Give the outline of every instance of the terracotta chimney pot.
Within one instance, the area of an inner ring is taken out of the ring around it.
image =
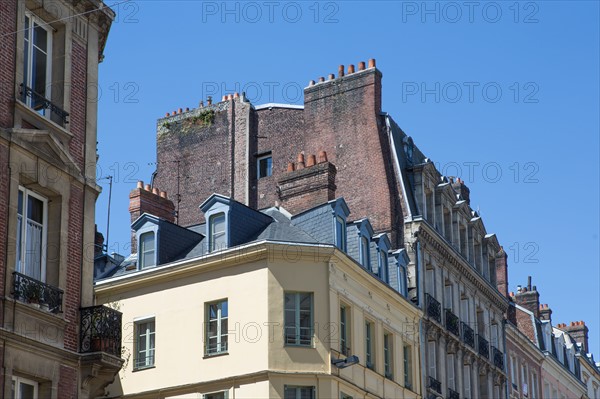
[[[359,71],[365,70],[365,63],[366,62],[362,61],[360,63],[359,61],[358,67]]]
[[[320,151],[318,155],[319,157],[319,163],[322,163],[327,162],[327,154],[324,150]]]
[[[150,184],[146,184],[144,187],[144,190],[147,191],[151,191],[151,186]]]
[[[316,159],[315,155],[309,155],[308,160],[306,166],[309,167],[314,166],[316,163]]]
[[[338,77],[343,77],[344,75],[344,65],[340,65],[338,69]]]
[[[352,64],[348,66],[348,74],[356,73],[355,72],[355,68],[353,64]]]
[[[368,63],[368,67],[371,68],[377,67],[376,66],[376,60],[374,59],[369,59]]]

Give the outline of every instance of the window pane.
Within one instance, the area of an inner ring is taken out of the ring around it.
[[[48,32],[38,24],[34,22],[33,31],[33,44],[43,52],[47,52],[47,48]]]
[[[303,311],[309,311],[310,313],[311,307],[311,301],[312,295],[310,294],[300,294],[300,310]]]
[[[211,247],[211,251],[218,250],[222,249],[227,247],[226,240],[225,227],[225,216],[223,213],[212,216],[210,220],[210,230],[211,238],[210,236]]]
[[[28,206],[27,211],[27,215],[28,219],[37,222],[35,223],[43,224],[43,202],[35,197],[29,196],[27,202]]]
[[[23,215],[23,192],[20,190],[19,189],[18,196],[18,215]]]
[[[19,385],[19,392],[18,399],[36,399],[34,395],[35,393],[35,387],[32,385],[25,383],[21,382]]]
[[[156,243],[155,236],[154,232],[143,233],[140,237],[140,252],[141,256],[140,263],[141,268],[152,266],[156,265],[155,254],[155,249]]]
[[[258,178],[267,177],[272,175],[272,157],[265,157],[258,160]]]

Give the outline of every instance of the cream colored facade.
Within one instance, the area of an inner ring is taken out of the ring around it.
[[[285,386],[313,387],[318,398],[339,398],[343,395],[354,398],[421,398],[420,359],[419,339],[421,311],[398,293],[372,276],[344,253],[330,246],[324,246],[259,242],[202,257],[162,266],[98,282],[96,292],[98,303],[115,303],[123,314],[123,345],[130,358],[117,380],[109,388],[109,397],[146,398],[200,398],[210,392],[227,392],[229,398],[283,398]],[[313,293],[313,343],[308,347],[284,345],[284,299],[286,293]],[[228,352],[215,356],[205,356],[205,304],[224,299],[228,302]],[[134,322],[144,318],[155,318],[155,367],[134,371],[136,345]],[[340,306],[347,308],[349,355],[358,355],[360,363],[339,370],[330,360],[347,357],[340,354]],[[366,320],[374,326],[374,371],[366,368],[365,355]],[[384,377],[384,333],[391,343],[392,373],[389,378]],[[405,387],[404,348],[411,355],[408,363],[411,388]]]

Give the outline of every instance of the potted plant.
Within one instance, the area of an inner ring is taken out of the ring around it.
[[[40,302],[42,295],[42,289],[41,287],[34,284],[30,284],[26,287],[25,292],[25,296],[27,300],[27,302],[39,308],[40,306]]]

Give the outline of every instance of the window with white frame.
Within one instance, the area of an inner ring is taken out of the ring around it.
[[[436,354],[437,350],[437,342],[435,341],[428,341],[428,366],[429,376],[435,379],[437,379],[437,358]]]
[[[387,283],[389,282],[388,275],[388,258],[387,251],[381,249],[378,251],[379,255],[378,264],[379,272],[378,274],[381,280]]]
[[[374,323],[367,320],[365,323],[365,353],[366,367],[372,370],[376,369],[375,368],[374,347]]]
[[[155,318],[148,318],[136,321],[135,322],[135,330],[136,334],[135,341],[136,346],[134,368],[137,369],[141,369],[154,366],[155,362]]]
[[[18,195],[16,245],[16,271],[39,281],[45,281],[46,277],[46,257],[44,252],[46,248],[47,232],[47,199],[23,187],[19,187]]]
[[[537,387],[538,382],[537,379],[537,374],[534,372],[532,372],[531,375],[531,385],[530,389],[531,393],[531,397],[532,399],[536,399],[538,398]]]
[[[316,399],[316,394],[314,386],[296,386],[284,385],[284,399]]]
[[[406,267],[403,265],[399,265],[398,268],[398,283],[399,291],[403,296],[407,296],[407,278]]]
[[[405,344],[403,347],[403,356],[404,378],[404,386],[409,389],[412,389],[412,383],[413,385],[412,376],[412,346]]]
[[[342,304],[340,307],[340,353],[349,357],[351,348],[350,347],[350,316],[351,310],[349,306]]]
[[[448,354],[446,358],[447,360],[447,376],[448,388],[453,389],[451,390],[456,390],[455,369],[455,358],[454,354]]]
[[[264,155],[257,158],[257,178],[259,179],[265,177],[271,176],[272,174],[272,156],[270,153]]]
[[[228,391],[222,391],[220,392],[216,392],[205,394],[203,395],[203,399],[228,399]]]
[[[152,230],[144,233],[140,235],[139,240],[139,253],[140,269],[157,265],[156,264],[156,245],[155,234]]]
[[[425,280],[426,288],[426,293],[430,295],[435,298],[436,296],[436,290],[435,275],[435,271],[430,265],[430,267],[426,269],[425,278],[426,276],[426,282]]]
[[[227,299],[226,299],[206,304],[206,323],[205,352],[206,356],[224,353],[228,352],[228,303]]]
[[[40,19],[28,11],[25,14],[24,37],[24,42],[23,85],[31,91],[31,95],[26,96],[26,104],[44,116],[49,116],[49,110],[45,100],[51,100],[50,93],[52,70],[52,28]]]
[[[361,235],[360,238],[360,262],[361,264],[364,268],[369,269],[370,267],[370,252],[369,239],[366,237]]]
[[[471,369],[470,365],[464,365],[463,368],[463,385],[464,397],[467,398],[471,399]]]
[[[313,293],[285,292],[285,318],[284,322],[285,326],[285,345],[312,346],[313,330]]]
[[[454,311],[453,308],[453,288],[452,284],[448,281],[447,281],[444,287],[444,293],[445,309],[449,309],[450,311]]]
[[[38,399],[38,383],[35,381],[20,377],[14,375],[12,378],[11,399]]]
[[[210,252],[216,251],[227,248],[226,225],[226,218],[224,213],[220,213],[210,216],[209,221],[209,242]]]
[[[383,339],[384,337],[384,374],[386,378],[393,380],[394,357],[393,344],[393,335],[390,333],[385,333]]]
[[[335,221],[335,226],[336,240],[335,245],[342,251],[346,252],[347,241],[346,238],[346,224],[345,219],[340,216],[336,216]]]

